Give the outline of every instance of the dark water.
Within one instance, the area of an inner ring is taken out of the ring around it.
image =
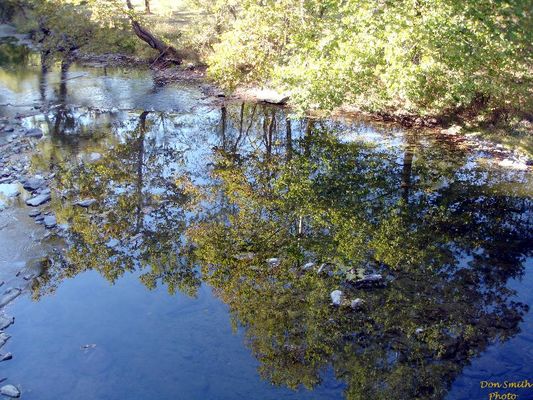
[[[292,119],[281,109],[251,104],[217,105],[194,84],[157,85],[149,72],[72,66],[41,74],[36,56],[5,44],[0,89],[0,116],[24,115],[23,126],[43,128],[45,138],[39,141],[31,160],[35,173],[54,174],[51,208],[67,233],[60,251],[47,253],[49,269],[32,284],[31,292],[8,307],[16,318],[8,348],[16,357],[0,365],[2,375],[21,385],[24,399],[465,399],[487,399],[494,390],[482,389],[479,381],[533,381],[533,319],[528,306],[533,304],[531,175],[527,172],[497,168],[487,155],[425,133],[354,121]],[[341,288],[348,299],[363,298],[363,308],[331,307],[330,291]],[[352,282],[367,273],[382,273],[387,285],[360,287]],[[522,399],[533,398],[533,389],[511,390]],[[88,210],[74,205],[80,199],[96,199]],[[326,262],[326,273],[316,272]]]

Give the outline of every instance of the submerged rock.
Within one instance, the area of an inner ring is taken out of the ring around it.
[[[10,326],[10,325],[14,323],[14,317],[3,314],[3,315],[0,316],[0,330],[3,330]]]
[[[27,200],[26,199],[26,204],[30,206],[35,207],[39,206],[51,200],[51,195],[49,194],[41,194],[39,195],[34,197]]]
[[[21,290],[17,288],[9,288],[4,294],[0,300],[0,307],[2,307],[9,303],[21,294]]]
[[[9,384],[0,388],[0,394],[13,398],[17,398],[20,397],[20,390],[16,387],[13,385]]]
[[[338,290],[335,290],[330,293],[331,301],[332,299],[332,304],[336,306],[340,306],[341,305],[344,298],[344,294],[342,291]]]
[[[0,332],[0,347],[1,349],[10,338],[11,336],[4,332]]]
[[[31,211],[30,211],[28,215],[33,218],[37,217],[42,214],[40,210],[33,210]]]

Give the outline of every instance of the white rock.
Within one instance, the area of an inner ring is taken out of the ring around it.
[[[288,101],[289,97],[288,95],[279,93],[274,90],[270,89],[261,89],[259,90],[252,90],[252,95],[257,98],[257,100],[273,104],[284,104]]]
[[[310,263],[306,263],[302,268],[305,270],[308,270],[313,268],[315,265],[315,263],[313,262],[308,262]]]
[[[9,384],[0,388],[0,394],[13,398],[16,398],[20,397],[20,390],[16,387],[10,384]]]
[[[456,125],[453,125],[447,129],[442,130],[443,135],[444,134],[451,135],[456,135],[461,132],[462,128],[460,126]]]
[[[340,306],[344,297],[344,295],[342,291],[338,290],[333,290],[330,295],[332,302],[332,304],[336,306]]]
[[[119,240],[115,239],[116,238],[112,238],[106,243],[106,247],[111,248],[111,249],[116,247],[120,244]]]
[[[89,162],[95,162],[101,159],[102,157],[103,156],[99,153],[95,152],[91,153],[90,153],[88,158]]]
[[[363,306],[364,302],[365,301],[359,298],[355,298],[357,299],[352,300],[350,304],[351,308],[354,309],[358,309]]]
[[[279,258],[269,258],[271,259],[267,259],[266,261],[271,267],[275,267],[279,266],[281,262]]]
[[[528,166],[524,163],[522,163],[518,161],[514,161],[510,159],[505,159],[503,160],[502,160],[498,163],[501,167],[514,169],[519,170],[527,170]]]
[[[0,195],[2,195],[8,198],[17,197],[20,193],[20,188],[18,184],[0,184]]]

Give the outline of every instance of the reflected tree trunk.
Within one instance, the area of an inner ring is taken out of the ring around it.
[[[314,121],[308,118],[305,122],[304,145],[304,155],[307,157],[311,156],[310,155],[310,145],[312,133],[314,126]]]
[[[137,210],[136,233],[140,232],[143,226],[143,189],[144,181],[143,183],[144,156],[145,148],[144,141],[145,143],[146,123],[146,119],[149,112],[145,111],[139,116],[139,122],[138,129],[139,133],[137,141],[138,154],[137,161]]]
[[[221,135],[220,133],[221,139],[221,146],[224,151],[226,151],[226,140],[227,120],[227,109],[224,105],[221,108]]]
[[[409,136],[407,139],[408,142],[406,147],[405,147],[403,163],[402,174],[401,186],[402,190],[402,197],[406,204],[410,203],[409,202],[409,196],[411,184],[411,180],[413,161],[415,150],[415,145],[413,137]]]
[[[292,130],[291,121],[288,117],[286,120],[286,160],[289,161],[292,159],[292,154],[293,150],[292,145]]]
[[[270,159],[272,154],[273,134],[275,127],[276,123],[275,114],[275,110],[272,110],[270,118],[268,120],[265,116],[265,122],[267,121],[269,122],[264,125],[264,139],[266,147],[266,155],[268,159]]]
[[[68,93],[67,82],[68,72],[72,62],[66,59],[61,62],[60,77],[58,96],[58,105],[56,111],[53,131],[55,135],[56,134],[60,134],[63,130],[67,115],[66,104],[66,98]]]

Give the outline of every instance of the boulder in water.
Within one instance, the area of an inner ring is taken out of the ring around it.
[[[0,388],[0,394],[13,398],[17,398],[20,397],[20,390],[16,387],[13,385],[9,384]]]

